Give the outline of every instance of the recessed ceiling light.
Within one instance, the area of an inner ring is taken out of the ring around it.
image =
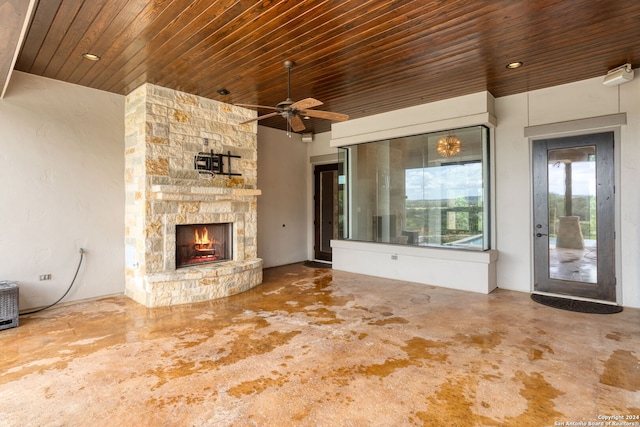
[[[310,116],[304,116],[303,119],[308,120],[310,120]]]
[[[84,53],[83,52],[82,57],[88,60],[94,61],[98,61],[101,59],[100,56],[97,55],[92,53]]]
[[[523,62],[519,61],[515,61],[517,62],[512,62],[507,64],[506,67],[508,69],[515,69],[521,67],[523,64]]]
[[[221,95],[228,95],[231,93],[228,90],[223,88],[224,89],[221,89],[217,90],[217,93]]]

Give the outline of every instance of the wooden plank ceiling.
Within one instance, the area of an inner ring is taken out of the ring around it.
[[[390,0],[216,0],[39,0],[16,66],[17,70],[124,95],[146,82],[226,102],[274,106],[287,97],[287,71],[282,64],[286,59],[297,62],[292,70],[291,96],[294,101],[311,96],[325,103],[316,109],[347,114],[355,118],[485,90],[499,97],[603,75],[607,70],[628,62],[640,65],[640,0],[494,0],[490,1],[452,0],[424,1]],[[320,132],[330,130],[330,121],[313,118],[305,123],[307,131]],[[287,122],[279,116],[259,122],[266,126],[284,129]],[[512,71],[504,66],[511,61],[522,61],[525,65]],[[87,51],[101,57],[96,63],[81,57]],[[229,95],[217,94],[219,89],[228,89]]]

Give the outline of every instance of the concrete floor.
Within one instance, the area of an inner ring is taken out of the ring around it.
[[[640,416],[640,310],[628,309],[613,315],[594,315],[562,311],[533,303],[528,294],[501,290],[482,295],[296,265],[264,270],[264,284],[246,293],[218,301],[150,310],[121,295],[63,306],[20,318],[21,326],[0,332],[0,426],[466,426],[541,426],[604,421],[601,416]]]

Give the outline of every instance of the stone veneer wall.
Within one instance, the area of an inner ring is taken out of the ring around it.
[[[262,260],[257,257],[257,196],[261,193],[257,188],[257,144],[256,127],[252,124],[239,125],[238,122],[252,117],[252,111],[197,96],[145,83],[126,97],[125,113],[125,179],[126,193],[125,216],[125,261],[126,281],[125,294],[148,307],[162,306],[194,302],[223,297],[244,291],[262,283]],[[175,269],[175,229],[177,224],[197,224],[233,222],[233,260]],[[241,173],[238,177],[215,176],[200,174],[194,170],[194,156],[200,151],[241,155],[241,159],[232,159],[232,172]]]

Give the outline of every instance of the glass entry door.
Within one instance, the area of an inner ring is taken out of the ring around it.
[[[615,302],[615,257],[613,132],[533,141],[534,201],[534,291]]]

